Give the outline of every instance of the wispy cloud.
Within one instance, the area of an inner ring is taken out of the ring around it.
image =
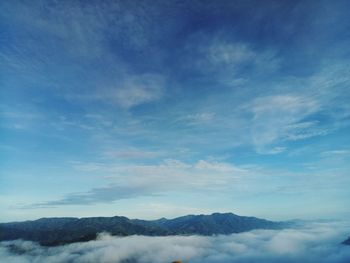
[[[60,205],[84,205],[88,204],[112,202],[118,200],[146,196],[158,195],[166,193],[170,191],[211,191],[228,189],[238,179],[247,174],[246,170],[228,163],[202,160],[194,163],[186,163],[176,160],[167,160],[159,164],[153,165],[110,165],[95,163],[74,164],[74,168],[80,171],[101,174],[110,183],[106,186],[94,188],[87,192],[70,194],[60,200],[47,202],[25,206],[30,208],[39,207],[44,207]]]
[[[165,78],[158,74],[149,74],[135,75],[122,73],[119,78],[115,78],[97,89],[89,90],[82,94],[66,94],[65,97],[69,100],[81,100],[89,102],[94,101],[98,101],[105,103],[114,104],[124,109],[128,109],[138,105],[159,100],[163,95],[165,88]]]
[[[253,49],[248,43],[233,41],[217,38],[211,43],[208,47],[204,48],[202,52],[206,54],[206,58],[211,65],[215,67],[228,67],[229,70],[232,70],[232,73],[238,73],[234,71],[236,71],[247,66],[251,66],[255,67],[259,70],[275,69],[278,65],[278,60],[275,52],[265,50],[261,52]]]
[[[321,152],[321,155],[326,157],[331,156],[346,156],[350,155],[350,150],[344,149],[339,149],[335,150],[332,150]]]
[[[125,148],[127,149],[119,150],[106,150],[101,154],[104,158],[113,159],[150,159],[158,157],[162,155],[162,153],[158,151],[147,151],[134,148]]]
[[[258,152],[264,153],[269,146],[285,140],[295,140],[313,136],[309,133],[301,133],[302,129],[313,125],[313,123],[302,121],[307,117],[319,110],[319,106],[317,102],[311,98],[305,97],[298,95],[287,94],[283,95],[276,95],[258,98],[248,105],[247,106],[248,110],[252,112],[253,116],[252,121],[252,142],[255,146]],[[279,150],[284,148],[275,148]]]
[[[285,169],[269,169],[253,165],[237,166],[229,163],[212,160],[201,160],[191,163],[172,159],[154,164],[127,164],[89,163],[72,163],[74,168],[78,171],[96,178],[98,185],[87,191],[70,193],[51,201],[21,205],[17,208],[31,209],[36,208],[47,208],[68,205],[79,205],[110,204],[116,201],[128,199],[140,200],[145,197],[155,198],[168,195],[172,193],[183,194],[203,194],[218,193],[226,195],[230,200],[237,198],[244,200],[248,198],[279,196],[279,198],[289,200],[293,197],[293,203],[299,203],[301,198],[312,193],[316,188],[326,196],[338,189],[338,194],[342,195],[347,191],[340,186],[347,185],[349,180],[342,171],[324,171],[322,167],[304,172],[292,172]],[[285,149],[272,149],[276,154]]]
[[[200,112],[202,113],[189,114],[179,117],[176,121],[183,123],[186,125],[198,125],[211,123],[215,118],[215,113],[211,112]]]
[[[40,126],[42,122],[45,118],[45,115],[32,109],[28,110],[29,109],[22,109],[19,107],[16,108],[8,105],[6,106],[2,106],[0,110],[0,117],[2,121],[0,125],[1,126],[8,129],[21,130],[27,130],[34,129],[34,127],[36,127]]]
[[[138,77],[130,77],[126,78],[125,82],[120,89],[116,89],[114,92],[112,90],[111,98],[116,100],[119,105],[125,108],[130,108],[137,105],[144,103],[155,101],[161,98],[163,94],[164,87],[165,83],[162,77],[157,75],[145,75]]]
[[[193,62],[202,73],[211,75],[211,79],[215,79],[220,83],[233,86],[239,86],[247,82],[247,78],[252,79],[263,75],[264,74],[270,74],[278,70],[280,63],[280,59],[274,49],[268,49],[258,50],[252,46],[249,42],[244,42],[235,40],[221,34],[217,34],[209,39],[205,38],[200,40],[196,45],[195,51],[198,55],[198,59]]]

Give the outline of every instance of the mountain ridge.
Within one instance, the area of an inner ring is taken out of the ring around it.
[[[342,242],[342,244],[350,246],[350,237],[348,238]]]
[[[96,239],[97,235],[102,232],[107,232],[113,235],[120,236],[137,235],[158,236],[181,235],[223,235],[243,232],[255,229],[280,229],[288,226],[287,222],[276,222],[255,217],[241,216],[231,213],[214,213],[209,215],[189,215],[178,217],[171,219],[162,218],[154,220],[130,219],[124,216],[102,217],[85,217],[81,218],[71,217],[64,217],[42,218],[31,221],[0,223],[0,241],[21,239],[34,241],[46,246],[50,246],[61,245],[76,242],[87,241]]]

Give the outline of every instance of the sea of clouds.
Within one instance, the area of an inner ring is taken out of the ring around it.
[[[138,262],[143,263],[170,263],[175,260],[194,263],[205,262],[222,263],[227,262],[248,263],[285,263],[297,262],[310,263],[350,263],[350,247],[340,244],[350,233],[350,224],[339,223],[309,223],[292,229],[276,230],[256,230],[239,234],[212,236],[208,237],[202,236],[179,236],[157,237],[136,236],[122,237],[113,237],[106,233],[100,234],[97,240],[83,243],[77,243],[55,247],[43,247],[33,242],[20,240],[3,242],[0,243],[0,262],[13,263],[41,262],[50,263],[72,262],[77,263],[85,262],[126,263]]]

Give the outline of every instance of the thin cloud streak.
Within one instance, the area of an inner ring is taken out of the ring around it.
[[[226,189],[237,181],[242,177],[246,176],[248,171],[246,169],[237,167],[231,164],[219,162],[213,162],[202,160],[192,164],[185,163],[177,160],[166,160],[162,163],[157,165],[124,165],[110,166],[103,164],[75,164],[75,168],[80,171],[104,174],[105,181],[110,183],[106,186],[94,188],[89,191],[84,193],[75,193],[68,195],[61,200],[51,201],[23,206],[22,208],[30,208],[51,207],[61,205],[85,205],[99,203],[107,203],[123,199],[127,199],[145,196],[157,196],[172,191],[188,192],[195,191],[213,192]]]

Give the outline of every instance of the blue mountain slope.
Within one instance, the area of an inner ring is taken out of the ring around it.
[[[111,217],[70,218],[44,218],[33,221],[29,221],[0,224],[0,241],[9,240],[20,239],[36,241],[43,245],[57,245],[75,242],[86,241],[95,239],[98,233],[104,232],[108,232],[113,235],[124,236],[137,234],[138,235],[160,236],[171,235],[204,235],[227,234],[237,233],[257,229],[275,229],[287,227],[288,223],[270,221],[253,217],[240,216],[230,213],[216,213],[209,215],[191,215],[170,219],[147,220],[133,219],[119,216]]]

